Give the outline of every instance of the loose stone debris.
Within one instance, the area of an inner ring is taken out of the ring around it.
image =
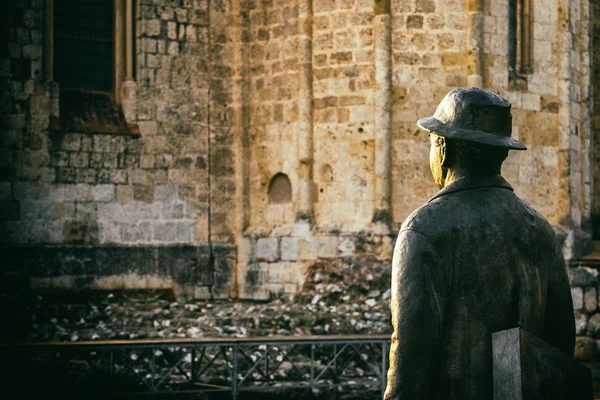
[[[122,339],[181,338],[222,337],[326,335],[343,334],[386,334],[392,332],[390,321],[389,304],[390,266],[374,259],[363,258],[344,262],[317,262],[309,268],[307,278],[302,291],[293,299],[281,297],[266,302],[193,300],[188,302],[177,302],[169,291],[140,291],[94,292],[82,294],[47,292],[35,292],[25,303],[18,318],[25,325],[20,340],[33,341],[76,341]],[[5,296],[3,303],[10,304],[9,299]]]

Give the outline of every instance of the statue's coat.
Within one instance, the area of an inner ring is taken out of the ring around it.
[[[518,326],[523,327],[569,355],[573,355],[575,335],[572,302],[564,261],[553,231],[547,221],[528,204],[517,197],[508,183],[499,174],[482,178],[462,178],[450,184],[407,218],[402,225],[395,247],[393,261],[391,309],[394,329],[385,399],[416,400],[426,399],[467,400],[493,399],[492,374],[492,333]]]

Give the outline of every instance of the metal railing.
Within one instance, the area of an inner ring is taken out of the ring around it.
[[[330,390],[369,389],[385,392],[390,335],[340,336],[171,339],[163,340],[121,340],[82,342],[34,343],[3,346],[3,353],[11,359],[16,371],[26,371],[28,376],[44,377],[44,393],[53,389],[86,392],[104,393],[113,396],[144,395],[148,397],[159,397],[163,395],[193,394],[215,392],[229,392],[234,400],[241,392],[326,388]],[[18,376],[7,382],[16,384]]]

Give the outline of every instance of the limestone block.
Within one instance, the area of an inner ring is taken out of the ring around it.
[[[299,239],[299,249],[298,260],[317,260],[318,256],[319,245],[316,237],[307,237]]]
[[[157,222],[153,223],[152,232],[153,230],[153,240],[164,243],[187,243],[191,242],[193,235],[194,221],[182,220],[184,221],[170,222]]]
[[[586,337],[577,337],[576,340],[575,347],[574,358],[581,361],[588,361],[593,359],[596,353],[596,344],[594,340],[590,338]]]
[[[259,238],[256,244],[256,259],[259,261],[269,261],[271,262],[279,260],[279,238]]]
[[[167,37],[172,40],[176,40],[177,38],[177,24],[174,22],[168,22],[167,25]]]
[[[589,312],[595,312],[597,308],[597,290],[594,286],[585,290],[584,301],[585,309]]]
[[[183,202],[174,202],[170,203],[166,203],[161,206],[161,212],[162,218],[167,219],[180,219],[184,217],[185,205]]]
[[[149,222],[139,222],[134,224],[126,223],[120,225],[120,233],[121,241],[127,243],[149,243],[152,239],[152,230],[151,226]]]
[[[298,285],[294,284],[284,284],[284,293],[287,294],[293,295],[297,293],[298,291]]]
[[[587,315],[576,310],[575,315],[575,323],[576,333],[577,335],[584,334],[586,330],[587,326],[588,319]]]
[[[239,242],[237,248],[237,255],[238,263],[243,264],[248,264],[254,260],[254,241],[248,238],[242,238]]]
[[[540,95],[538,94],[524,93],[522,95],[522,108],[526,110],[533,111],[540,111]]]
[[[69,153],[67,152],[52,152],[50,155],[50,164],[53,166],[64,167],[68,166],[69,162]]]
[[[318,246],[318,249],[317,253],[319,258],[332,258],[336,257],[337,253],[337,237],[333,236],[321,236],[315,238]]]
[[[31,200],[23,200],[14,203],[13,207],[17,208],[13,211],[16,212],[15,218],[10,218],[12,219],[19,220],[17,219],[25,220],[48,219],[52,219],[52,203],[48,202],[43,202]]]
[[[92,200],[92,191],[93,185],[83,184],[76,184],[74,185],[64,185],[63,198],[66,201],[88,201]]]
[[[88,166],[89,164],[89,158],[88,153],[82,152],[74,152],[69,154],[69,166],[76,168],[84,168]]]
[[[573,302],[573,306],[574,310],[581,310],[583,307],[583,290],[580,288],[571,288],[571,294]]]
[[[125,185],[120,185],[116,186],[116,200],[120,203],[125,203],[134,201],[133,186]]]
[[[266,285],[268,277],[268,263],[252,263],[247,265],[238,264],[237,272],[238,270],[239,294],[240,298],[255,299],[269,299],[269,294]]]
[[[173,200],[178,198],[178,191],[176,185],[170,184],[164,184],[159,185],[154,185],[154,197],[155,201],[166,201]]]
[[[134,273],[129,273],[131,274],[126,274],[122,275],[123,283],[123,289],[147,289],[147,281],[145,276]]]
[[[594,314],[589,318],[587,326],[587,333],[591,335],[595,335],[599,333],[600,333],[600,314]]]
[[[53,217],[57,219],[71,219],[75,218],[75,207],[74,203],[64,202],[54,202]],[[96,218],[97,216],[97,209],[96,211]]]
[[[119,243],[121,242],[120,237],[120,226],[118,222],[114,221],[98,221],[98,236],[100,244]]]
[[[76,220],[88,220],[97,219],[97,203],[87,202],[83,202],[79,203],[74,203],[75,212],[74,216]],[[68,204],[70,203],[65,203]]]
[[[338,238],[338,243],[337,248],[339,252],[340,256],[344,257],[353,256],[355,252],[356,247],[355,242],[353,237],[349,236],[342,236]]]
[[[115,186],[108,184],[103,184],[99,185],[96,185],[91,188],[91,196],[93,201],[105,202],[109,202],[115,200]]]
[[[157,19],[153,19],[155,20],[146,20],[145,23],[145,33],[149,36],[158,36],[160,33],[160,29],[161,21]]]
[[[310,224],[302,222],[300,222],[294,224],[292,229],[291,236],[296,237],[306,237],[310,235],[311,229]]]
[[[283,237],[281,240],[281,259],[285,261],[295,261],[298,259],[299,247],[299,239],[294,237]]]
[[[210,288],[206,286],[196,286],[194,290],[194,298],[199,299],[210,299],[211,295],[210,290]]]
[[[37,223],[29,225],[29,240],[34,243],[58,243],[63,242],[63,221],[40,221]]]
[[[285,273],[284,264],[280,262],[274,263],[268,263],[268,283],[274,283],[281,284],[285,279]]]
[[[519,181],[526,183],[534,182],[536,180],[537,176],[537,170],[535,166],[527,165],[521,165],[519,169]]]
[[[270,236],[275,237],[281,237],[290,236],[292,232],[293,226],[292,224],[278,224],[273,227],[273,228],[270,234]]]

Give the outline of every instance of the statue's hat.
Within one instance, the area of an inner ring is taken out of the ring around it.
[[[433,132],[444,138],[465,140],[517,150],[527,150],[526,146],[511,137],[512,127],[511,104],[506,100],[492,92],[474,87],[472,88],[456,88],[448,92],[437,108],[433,116],[420,119],[417,123],[420,128]]]

